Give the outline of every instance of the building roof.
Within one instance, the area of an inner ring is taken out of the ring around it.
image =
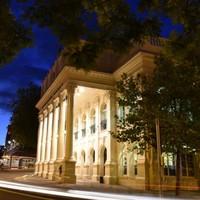
[[[126,52],[122,54],[117,53],[110,50],[106,50],[100,54],[96,60],[96,65],[93,69],[93,71],[102,72],[110,74],[114,73],[114,72],[127,62],[135,55],[139,52],[147,52],[153,54],[159,54],[165,40],[160,38],[161,39],[150,38],[148,41],[140,45],[135,46]],[[52,67],[49,71],[43,82],[41,88],[41,90],[42,96],[45,92],[50,86],[56,78],[63,68],[63,67],[68,66],[73,67],[68,64],[67,58],[62,56],[59,56]]]

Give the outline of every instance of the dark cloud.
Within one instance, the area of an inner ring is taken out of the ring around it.
[[[9,111],[10,103],[15,96],[18,88],[26,87],[30,82],[32,82],[40,85],[45,76],[57,57],[57,54],[60,48],[60,45],[57,39],[51,32],[51,31],[45,28],[40,28],[37,26],[32,26],[34,37],[34,42],[32,47],[21,50],[14,60],[10,63],[1,68],[0,69],[0,110],[5,111]]]
[[[39,68],[31,66],[18,66],[12,67],[11,65],[1,69],[0,70],[0,109],[7,110],[9,110],[11,102],[16,95],[16,92],[18,88],[25,87],[31,82],[36,83],[41,82],[41,81],[47,73],[46,69]]]

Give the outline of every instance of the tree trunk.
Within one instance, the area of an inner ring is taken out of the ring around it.
[[[176,196],[180,195],[179,194],[180,188],[180,177],[181,167],[181,163],[180,158],[181,158],[179,149],[177,152],[176,159]]]
[[[150,167],[150,163],[149,154],[150,148],[149,150],[148,144],[145,152],[145,190],[150,190],[150,172],[149,174]]]

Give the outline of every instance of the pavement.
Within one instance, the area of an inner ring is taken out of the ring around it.
[[[15,169],[17,170],[6,170],[0,171],[0,180],[5,181],[9,181],[15,183],[20,183],[37,186],[49,188],[52,188],[52,190],[63,191],[71,191],[75,193],[79,191],[83,193],[83,194],[88,192],[91,193],[105,194],[126,195],[130,196],[133,195],[137,195],[145,198],[146,197],[159,197],[159,196],[158,192],[154,191],[148,191],[134,190],[130,188],[118,185],[108,185],[96,183],[85,182],[83,181],[76,184],[72,184],[60,183],[55,181],[51,181],[34,175],[34,172],[31,170],[19,170]],[[180,191],[180,194],[178,198],[175,197],[175,192],[173,191],[165,191],[159,199],[163,199],[167,198],[172,199],[187,199],[189,200],[196,199],[200,200],[200,191]]]

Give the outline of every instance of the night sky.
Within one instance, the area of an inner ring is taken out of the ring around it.
[[[52,65],[57,56],[60,46],[58,40],[49,29],[45,28],[40,28],[35,25],[32,28],[34,40],[34,43],[32,47],[21,50],[14,60],[10,63],[6,65],[2,68],[0,68],[0,145],[4,144],[7,127],[11,114],[9,109],[9,105],[15,97],[17,88],[25,87],[31,82],[40,84],[43,79]],[[174,27],[169,20],[165,18],[164,21],[165,25],[162,29],[162,36],[168,37],[169,33]],[[17,5],[13,0],[12,9],[17,18],[24,8]],[[132,4],[132,9],[134,9],[136,5]]]

